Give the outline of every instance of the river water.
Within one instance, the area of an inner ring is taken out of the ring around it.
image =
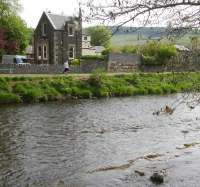
[[[172,115],[162,114],[158,116],[152,115],[153,111],[159,109],[167,104],[170,104],[177,99],[178,95],[160,97],[156,96],[125,98],[104,99],[98,100],[83,100],[64,103],[54,103],[0,107],[0,187],[113,187],[132,187],[155,186],[149,179],[153,172],[162,172],[165,177],[164,186],[194,187],[199,186],[200,167],[200,108],[198,107],[192,110],[186,107],[184,104],[179,106]],[[144,172],[144,176],[140,176],[136,171]]]

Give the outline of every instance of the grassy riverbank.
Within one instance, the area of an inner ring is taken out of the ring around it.
[[[151,95],[156,94],[160,95],[179,92],[190,91],[194,89],[196,90],[200,82],[200,72],[195,73],[176,73],[174,76],[170,73],[154,73],[142,74],[144,73],[108,75],[103,73],[95,73],[89,76],[75,76],[71,75],[61,76],[26,76],[6,77],[4,76],[0,77],[0,104],[19,103],[24,102],[41,102],[72,99],[85,98],[115,97],[122,96],[147,95]]]

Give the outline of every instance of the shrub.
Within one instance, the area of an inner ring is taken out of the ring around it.
[[[85,99],[93,97],[92,96],[92,92],[89,90],[81,90],[80,95],[81,98],[85,98]]]
[[[44,90],[44,94],[46,94],[41,97],[44,98],[47,102],[47,100],[51,101],[56,100],[60,98],[61,98],[61,94],[54,88],[52,87],[48,87]]]
[[[0,104],[5,104],[18,103],[22,102],[19,96],[12,93],[0,93]]]
[[[11,88],[10,86],[6,80],[7,79],[5,79],[2,77],[0,77],[0,92],[10,92]]]
[[[65,91],[66,85],[64,81],[62,80],[58,80],[60,81],[53,81],[49,84],[51,85],[47,85],[48,88],[49,86],[54,88],[56,90],[61,93],[64,93]]]
[[[174,85],[166,84],[162,84],[161,87],[163,91],[163,93],[167,93],[168,94],[177,92],[178,90]]]
[[[122,47],[121,47],[120,51],[123,53],[136,53],[137,51],[137,47],[132,45],[126,45]]]
[[[107,55],[111,53],[136,53],[137,51],[137,46],[131,45],[125,45],[121,47],[116,47],[114,46],[106,48],[102,53],[102,55]]]
[[[146,65],[161,65],[166,64],[169,59],[177,55],[177,52],[175,47],[171,45],[167,44],[163,44],[158,42],[152,41],[154,42],[146,42],[148,43],[140,48],[140,53],[141,53],[143,57],[142,59],[142,63]]]
[[[109,55],[111,51],[111,48],[110,47],[106,48],[105,50],[103,50],[101,54],[104,56]]]
[[[79,98],[91,98],[92,96],[92,92],[90,90],[82,89],[81,89],[77,87],[72,87],[72,92],[71,92],[73,97],[74,96],[75,96]]]
[[[38,102],[44,100],[45,94],[41,92],[42,91],[36,88],[34,89],[28,89],[22,96],[23,101],[28,102]]]
[[[94,95],[96,96],[101,97],[109,97],[110,95],[108,91],[100,90],[99,94]]]
[[[157,57],[152,56],[154,57],[150,56],[144,56],[143,54],[142,59],[142,63],[145,65],[161,65],[164,63],[159,61],[155,58]]]
[[[133,74],[131,75],[126,75],[124,78],[127,82],[128,83],[132,85],[137,86],[139,84],[140,80],[140,78],[138,74]]]
[[[139,87],[141,88],[138,88],[137,93],[139,95],[145,95],[149,94],[148,91],[149,90],[143,87]]]
[[[175,47],[170,45],[162,44],[160,45],[159,46],[159,50],[158,48],[157,54],[159,59],[164,59],[162,60],[168,59],[174,56],[176,56],[177,52]]]
[[[19,77],[17,76],[18,77],[13,77],[12,80],[15,81],[24,81],[29,77],[25,77],[23,76]]]
[[[92,86],[97,87],[101,87],[103,82],[103,80],[107,78],[107,76],[104,72],[98,71],[94,71],[90,76],[88,80],[89,85]]]
[[[149,94],[163,94],[163,91],[161,87],[159,86],[155,86],[151,85],[153,86],[148,86],[147,89]]]
[[[64,88],[63,93],[65,95],[66,95],[70,96],[72,93],[72,89],[67,87],[68,88]]]
[[[80,66],[80,59],[74,59],[71,61],[71,65]]]
[[[15,85],[14,84],[13,91],[15,93],[16,93],[20,95],[24,95],[25,94],[27,90],[23,84],[19,84],[19,83]]]

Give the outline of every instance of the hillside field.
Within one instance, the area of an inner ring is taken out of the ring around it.
[[[138,34],[129,34],[123,33],[125,34],[115,34],[111,39],[111,45],[114,46],[132,45],[141,45],[145,43],[149,40],[147,35],[142,35],[139,37],[138,38]],[[165,37],[160,40],[160,38],[159,37],[150,39],[152,40],[159,40],[165,43],[172,43],[182,45],[189,47],[191,47],[191,39],[192,35],[187,34],[179,38],[179,37],[172,42]]]

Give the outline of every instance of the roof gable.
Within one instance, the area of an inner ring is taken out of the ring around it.
[[[66,22],[71,20],[71,17],[66,16],[62,15],[58,15],[45,12],[46,15],[52,25],[55,30],[63,30],[64,26]]]

